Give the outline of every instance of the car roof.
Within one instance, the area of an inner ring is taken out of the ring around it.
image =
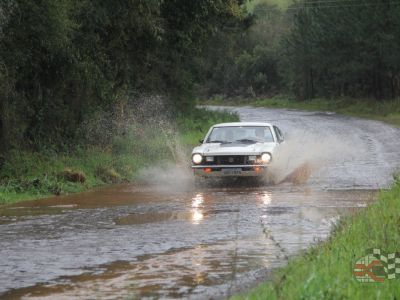
[[[222,123],[213,125],[213,127],[229,127],[246,126],[267,126],[271,127],[272,126],[270,123],[260,122],[232,122],[230,123]]]

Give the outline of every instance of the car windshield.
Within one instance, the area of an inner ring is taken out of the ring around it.
[[[261,142],[274,142],[273,136],[271,130],[269,126],[233,126],[229,127],[214,127],[207,140],[208,143],[227,143],[240,142],[244,143]]]

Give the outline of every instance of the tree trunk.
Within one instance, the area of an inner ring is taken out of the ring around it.
[[[6,144],[4,130],[4,120],[3,122],[4,114],[4,98],[0,100],[0,156],[5,152],[6,148]]]
[[[4,139],[3,130],[3,124],[2,119],[0,114],[0,154],[4,152],[4,149],[3,148],[5,143]]]

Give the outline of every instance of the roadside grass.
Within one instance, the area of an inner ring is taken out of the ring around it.
[[[99,146],[78,146],[69,151],[60,152],[49,149],[43,149],[37,152],[18,150],[11,151],[3,161],[0,168],[0,204],[7,204],[25,200],[29,200],[51,196],[85,191],[91,188],[107,184],[120,183],[133,181],[141,169],[161,162],[174,160],[175,143],[180,145],[188,153],[193,145],[197,144],[199,139],[203,137],[213,123],[238,120],[238,115],[222,112],[215,112],[203,109],[196,109],[188,115],[177,116],[172,126],[165,131],[154,128],[132,128],[122,136],[114,136],[111,145]]]
[[[248,11],[253,12],[255,6],[260,4],[264,4],[275,5],[278,7],[282,9],[286,9],[293,1],[289,0],[250,0],[246,2],[246,7]]]
[[[341,114],[382,121],[396,126],[400,126],[400,99],[381,101],[381,102],[369,99],[350,99],[346,98],[336,99],[315,99],[302,101],[298,101],[286,96],[278,96],[271,98],[249,99],[230,99],[214,98],[206,101],[206,104],[221,105],[249,105],[257,107],[279,108],[304,110],[309,111],[331,111]]]
[[[365,255],[365,250],[369,248],[378,248],[392,253],[400,250],[400,180],[398,179],[390,190],[381,192],[377,201],[354,215],[342,218],[328,241],[312,248],[305,253],[290,260],[287,266],[275,272],[270,282],[264,283],[247,293],[233,297],[233,299],[361,299],[398,299],[400,295],[400,279],[387,280],[383,283],[360,283],[352,276],[352,269],[355,262]]]

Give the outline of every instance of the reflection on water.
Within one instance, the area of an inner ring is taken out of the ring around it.
[[[196,208],[194,210],[193,208],[192,215],[192,223],[197,225],[198,224],[202,223],[201,222],[204,218],[204,216],[201,210]]]
[[[202,208],[203,206],[204,198],[202,193],[197,193],[192,199],[192,223],[196,225],[201,223],[204,218],[204,213]]]
[[[192,207],[194,208],[198,208],[203,204],[204,200],[204,198],[203,193],[199,193],[195,195],[192,199]]]
[[[258,202],[260,202],[262,206],[267,206],[271,203],[272,199],[271,197],[272,197],[271,193],[270,193],[266,191],[261,193],[256,197]]]
[[[31,206],[27,205],[20,209],[0,208],[0,220],[14,220],[0,225],[0,294],[9,297],[16,296],[48,298],[93,298],[106,296],[111,299],[125,297],[197,298],[225,297],[239,288],[257,282],[269,270],[285,263],[286,256],[294,254],[318,240],[327,238],[333,223],[339,215],[352,211],[372,200],[373,193],[366,191],[313,191],[308,189],[275,187],[215,189],[163,195],[148,190],[137,192],[130,185],[111,192],[100,190],[86,195],[78,202],[77,195],[38,202]]]

